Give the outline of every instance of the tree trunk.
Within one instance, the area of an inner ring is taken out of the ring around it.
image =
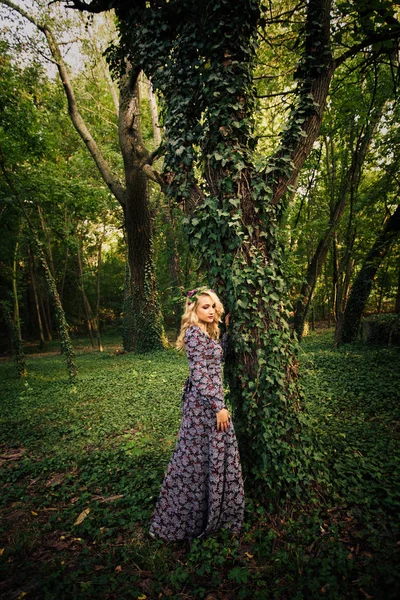
[[[85,290],[84,285],[83,274],[83,270],[80,244],[81,246],[81,241],[79,238],[77,241],[77,253],[78,271],[78,275],[79,287],[82,295],[83,307],[84,312],[88,331],[92,347],[92,349],[96,347],[93,334],[93,324],[92,313],[91,309]]]
[[[105,236],[106,227],[104,223],[103,227],[103,231],[100,237],[98,245],[97,258],[97,263],[96,292],[96,308],[95,317],[96,327],[99,332],[100,329],[100,319],[99,315],[100,311],[101,289],[101,277],[102,255],[102,247]]]
[[[355,341],[363,312],[367,303],[376,273],[391,246],[400,232],[400,204],[387,221],[382,231],[379,235],[370,251],[367,255],[361,268],[353,284],[346,307],[343,320],[343,328],[340,343],[349,343]]]
[[[133,336],[129,341],[124,342],[124,348],[141,353],[164,348],[167,343],[165,336],[155,279],[153,258],[151,214],[149,208],[149,193],[148,180],[140,165],[146,154],[141,138],[140,126],[138,74],[132,71],[122,79],[120,89],[119,134],[120,145],[124,161],[126,184],[126,201],[124,207],[125,224],[128,246],[128,253],[130,280],[130,290],[125,294],[124,315],[132,327],[126,327],[124,340],[130,330]],[[126,309],[132,311],[131,315],[126,314]]]
[[[395,305],[395,313],[399,314],[400,312],[400,263],[399,265],[398,280],[397,287],[397,291]]]
[[[17,280],[18,276],[18,255],[19,243],[17,240],[15,247],[13,258],[12,279],[13,301],[13,319],[16,331],[18,332],[18,337],[22,344],[21,324],[20,317]]]
[[[41,311],[48,341],[52,341],[53,337],[52,335],[51,322],[49,304],[47,294],[46,296],[45,303],[43,300],[43,296],[44,295],[40,294],[40,303]]]
[[[60,288],[60,296],[61,302],[63,299],[64,289],[66,276],[67,272],[69,253],[69,233],[68,233],[67,233],[66,244],[65,255],[63,273]],[[68,222],[68,217],[67,208],[65,211],[65,231],[69,232]]]
[[[31,250],[29,248],[29,265],[31,281],[34,297],[37,319],[39,331],[40,345],[40,349],[43,350],[45,346],[45,342],[42,321],[40,313],[40,308],[39,304],[37,284],[36,279],[34,265],[33,261],[34,261]]]
[[[50,235],[47,228],[40,205],[38,204],[37,209],[40,219],[40,221],[47,247],[47,253],[48,259],[47,261],[53,277],[55,280],[55,271],[53,257],[51,240]]]
[[[82,259],[81,248],[81,241],[78,237],[77,242],[77,255],[79,274],[79,286],[81,291],[83,302],[84,311],[88,330],[91,342],[92,348],[96,347],[93,334],[93,332],[96,337],[98,350],[102,353],[103,348],[98,328],[94,319],[92,310],[88,299],[86,293],[84,285],[84,279]]]

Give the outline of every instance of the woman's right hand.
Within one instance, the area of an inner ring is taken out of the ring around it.
[[[230,322],[231,314],[232,313],[228,313],[225,318],[225,323],[226,327],[228,327]]]
[[[230,424],[230,417],[229,413],[227,409],[222,409],[216,414],[217,422],[217,431],[225,431],[229,428]]]

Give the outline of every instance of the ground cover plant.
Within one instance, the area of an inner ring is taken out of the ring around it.
[[[71,385],[67,380],[62,357],[52,354],[29,354],[29,379],[18,381],[12,361],[0,363],[2,386],[0,436],[1,476],[0,597],[9,599],[102,598],[107,599],[200,598],[219,599],[397,598],[400,592],[399,557],[400,550],[399,411],[400,388],[399,349],[352,345],[333,351],[330,330],[304,338],[300,354],[302,378],[306,407],[302,417],[318,436],[317,458],[330,475],[321,477],[310,500],[289,504],[272,513],[267,506],[248,498],[245,526],[241,535],[232,537],[226,532],[189,544],[165,544],[146,535],[165,467],[172,452],[180,419],[181,388],[187,373],[186,357],[172,349],[147,355],[117,354],[114,338],[106,338],[104,354],[87,352],[84,339],[78,345],[79,378]]]

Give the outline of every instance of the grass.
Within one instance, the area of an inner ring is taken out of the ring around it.
[[[116,339],[106,337],[104,354],[87,352],[87,342],[80,340],[77,358],[79,376],[74,385],[68,385],[63,358],[57,355],[31,355],[28,360],[29,380],[18,382],[12,362],[0,363],[1,391],[0,452],[0,508],[2,519],[0,534],[0,597],[10,599],[136,599],[177,598],[239,599],[382,598],[394,599],[400,595],[399,556],[400,473],[399,460],[400,353],[398,348],[349,347],[333,351],[331,332],[305,337],[300,354],[306,409],[303,417],[318,435],[320,460],[330,469],[330,481],[308,505],[296,503],[273,515],[266,514],[264,507],[248,498],[245,525],[241,535],[232,537],[226,532],[192,544],[165,544],[147,537],[147,530],[167,462],[173,450],[180,419],[181,388],[188,371],[186,357],[170,350],[142,357],[129,354],[115,355]]]

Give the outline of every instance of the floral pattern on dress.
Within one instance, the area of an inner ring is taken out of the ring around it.
[[[184,341],[189,364],[190,375],[185,382],[182,395],[182,420],[175,449],[168,466],[153,516],[150,532],[167,541],[175,541],[189,539],[209,534],[221,528],[239,531],[243,522],[244,510],[244,496],[242,474],[236,437],[232,422],[227,430],[222,432],[217,431],[216,422],[216,413],[225,407],[222,380],[222,364],[226,350],[227,340],[226,334],[222,339],[222,345],[196,326],[191,326],[186,330]]]

